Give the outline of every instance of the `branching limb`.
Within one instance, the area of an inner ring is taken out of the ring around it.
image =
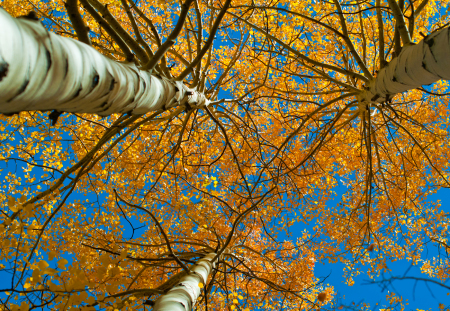
[[[385,53],[384,48],[385,50],[384,35],[384,30],[383,19],[380,6],[380,0],[376,0],[377,23],[378,25],[378,33],[379,55],[380,65],[379,69],[382,69],[386,64],[385,57]]]
[[[166,241],[166,245],[170,254],[181,267],[188,273],[190,273],[190,269],[176,256],[171,247],[169,239],[160,223],[157,219],[153,214],[152,212],[145,208],[128,202],[121,198],[115,189],[114,190],[115,195],[119,198],[120,202],[121,201],[127,205],[129,206],[143,211],[150,215],[150,216],[157,226],[163,236],[164,240]]]
[[[125,55],[127,61],[131,62],[134,58],[134,56],[131,52],[131,51],[125,42],[113,29],[99,13],[86,1],[88,0],[80,0],[80,1],[83,6],[87,11],[108,34],[114,41]]]
[[[168,50],[172,47],[180,33],[185,23],[186,18],[190,7],[194,0],[187,0],[183,5],[176,25],[170,34],[167,39],[158,49],[155,53],[153,57],[147,62],[145,64],[142,69],[145,70],[153,70],[158,63],[164,56]]]
[[[78,38],[78,40],[86,44],[91,45],[91,41],[89,37],[88,30],[88,29],[83,20],[79,12],[78,7],[78,0],[67,0],[64,4],[73,27]]]
[[[145,50],[148,55],[152,56],[153,54],[150,48],[146,42],[143,39],[141,35],[135,19],[126,0],[121,0],[121,2],[124,8],[129,19],[136,37],[139,44],[144,47]]]
[[[422,11],[426,6],[428,4],[429,0],[423,0],[420,5],[419,5],[415,11],[415,17],[418,17]]]
[[[416,13],[414,8],[414,4],[412,0],[408,0],[410,1],[410,5],[411,13],[409,17],[408,18],[408,30],[410,34],[411,38],[413,38],[414,31],[415,17]]]
[[[296,56],[310,63],[315,66],[328,69],[334,71],[357,78],[365,82],[370,80],[363,75],[362,75],[355,72],[349,71],[339,67],[317,61],[314,60],[302,53],[296,50],[289,45],[272,35],[256,25],[230,12],[227,13],[231,15],[237,19],[240,20],[252,28],[259,32],[263,34],[269,39],[274,41],[281,45],[283,48],[292,53]]]
[[[357,52],[352,42],[351,41],[349,36],[345,18],[342,9],[338,0],[334,0],[334,3],[337,9],[343,34],[343,38],[353,57],[363,72],[365,77],[370,80],[374,78]]]
[[[177,81],[181,81],[185,79],[186,77],[192,70],[201,60],[206,53],[211,47],[214,41],[216,33],[225,14],[231,3],[231,0],[227,0],[224,5],[224,6],[219,13],[216,19],[210,32],[209,38],[208,39],[203,47],[197,55],[196,57],[191,63],[176,79]]]
[[[138,42],[126,31],[109,11],[106,5],[101,4],[98,0],[84,0],[89,2],[104,18],[117,35],[121,37],[126,44],[130,47],[139,59],[142,64],[148,62],[148,56],[144,50],[140,46]]]
[[[388,0],[389,5],[396,21],[397,28],[398,30],[404,46],[413,44],[407,27],[406,26],[403,15],[402,11],[396,0]]]

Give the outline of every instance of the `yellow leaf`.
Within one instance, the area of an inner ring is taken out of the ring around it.
[[[32,204],[28,204],[23,207],[25,212],[27,213],[31,213],[33,208],[33,205]]]
[[[16,212],[22,209],[22,206],[20,205],[11,205],[9,206],[12,211],[15,212]]]
[[[64,268],[65,270],[65,265],[69,264],[67,263],[69,262],[65,259],[63,258],[59,260],[58,263],[58,268],[63,270]]]
[[[41,261],[37,264],[40,270],[44,270],[50,265],[45,261],[43,260]]]
[[[15,205],[15,198],[11,196],[8,198],[8,206],[10,207],[14,205]]]
[[[100,262],[104,265],[109,265],[110,261],[110,259],[108,255],[106,254],[102,254],[104,255],[101,255],[99,259],[100,259]]]
[[[204,286],[204,284],[202,283],[200,283],[198,284],[199,288],[203,288]]]
[[[235,306],[233,304],[231,307],[231,310],[234,310],[235,308]]]
[[[109,272],[111,276],[115,276],[120,273],[120,271],[119,267],[113,267]]]
[[[20,311],[28,311],[29,309],[29,304],[28,306],[27,302],[23,301],[22,302],[20,306]]]
[[[56,252],[54,251],[50,251],[48,254],[48,258],[51,262],[56,256]]]
[[[41,274],[47,274],[52,276],[56,274],[57,272],[57,270],[51,268],[47,268],[41,272],[43,273]]]
[[[26,196],[22,196],[19,200],[19,203],[24,204],[22,203],[26,202]]]

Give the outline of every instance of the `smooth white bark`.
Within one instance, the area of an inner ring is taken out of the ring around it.
[[[139,70],[133,63],[119,63],[107,58],[88,45],[69,38],[59,36],[46,30],[40,22],[24,18],[14,18],[0,8],[0,113],[12,113],[36,110],[44,111],[51,110],[86,113],[95,113],[101,115],[130,112],[134,114],[142,114],[187,103],[193,106],[202,106],[210,104],[203,94],[190,89],[180,82],[173,81]]]
[[[385,68],[381,69],[376,78],[370,82],[369,89],[362,93],[360,97],[360,101],[365,102],[383,102],[397,94],[426,85],[431,84],[441,79],[450,80],[450,32],[448,27],[439,31],[432,33],[416,45],[404,46],[399,56],[393,59]]]
[[[159,297],[156,301],[152,311],[191,311],[194,307],[197,300],[201,293],[201,289],[198,284],[201,283],[205,286],[209,275],[214,267],[217,261],[212,261],[216,255],[215,253],[209,253],[195,264],[191,269],[191,273],[181,278],[178,284],[171,289],[165,294]]]

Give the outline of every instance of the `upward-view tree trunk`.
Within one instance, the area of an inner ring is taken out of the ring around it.
[[[107,58],[88,45],[69,38],[59,36],[46,30],[39,21],[26,18],[14,18],[0,8],[0,22],[4,30],[0,34],[0,113],[9,114],[25,111],[47,111],[91,113],[102,115],[109,115],[113,113],[123,113],[142,114],[179,105],[206,106],[209,102],[202,93],[190,89],[182,83],[165,78],[140,69],[133,63],[117,62]],[[449,28],[447,27],[430,35],[415,45],[404,46],[401,53],[379,72],[376,78],[370,81],[367,89],[358,96],[361,102],[382,102],[399,93],[435,82],[441,79],[450,79],[450,57]]]
[[[441,79],[450,80],[450,42],[449,40],[450,32],[448,27],[429,35],[417,44],[404,46],[399,56],[395,58],[385,67],[380,70],[376,78],[369,82],[369,86],[367,90],[361,94],[360,100],[370,102],[381,102],[385,101],[394,95],[400,93],[426,85],[431,84]]]
[[[156,311],[189,311],[193,309],[197,300],[201,293],[201,288],[199,284],[206,286],[206,283],[211,272],[215,267],[218,260],[214,260],[216,253],[209,253],[203,258],[197,261],[194,266],[191,267],[191,273],[181,278],[178,284],[173,287],[165,294],[160,296],[155,303],[153,310]]]
[[[450,77],[450,31],[443,18],[436,26],[431,9],[420,15],[428,1],[375,0],[369,1],[294,1],[287,4],[257,0],[247,4],[234,1],[139,2],[134,0],[65,0],[65,14],[62,2],[46,3],[43,11],[37,0],[25,1],[4,8],[14,16],[39,8],[39,15],[60,28],[53,33],[32,15],[15,18],[0,8],[0,117],[4,132],[0,139],[1,174],[7,182],[0,193],[0,243],[0,273],[13,274],[11,287],[0,289],[0,301],[12,311],[32,308],[64,309],[77,308],[145,309],[150,300],[154,311],[290,309],[319,309],[338,297],[314,276],[314,261],[339,261],[356,270],[367,264],[375,269],[396,256],[429,260],[415,251],[447,226],[448,219],[429,212],[424,199],[433,187],[442,187],[449,173],[450,136],[442,134],[449,124],[438,116],[449,114],[446,100],[437,110],[430,95],[430,105],[420,105],[430,94],[413,91],[391,100],[394,96]],[[49,128],[41,114],[27,111],[54,111],[50,116],[65,112],[92,114],[65,118],[58,127]],[[302,230],[297,240],[281,241],[300,220],[314,227],[314,235]],[[336,187],[347,187],[337,208],[328,208]],[[169,117],[153,117],[173,107]],[[74,259],[68,268],[62,266],[66,256]],[[104,116],[126,113],[100,120],[96,115]],[[56,269],[46,267],[59,259]],[[428,179],[429,167],[437,173]],[[23,113],[12,118],[1,116]],[[449,270],[442,264],[439,271]]]
[[[202,106],[208,105],[209,102],[202,93],[190,89],[181,82],[154,75],[146,71],[139,70],[134,63],[120,63],[107,58],[88,45],[69,38],[59,36],[46,30],[39,21],[27,18],[14,18],[0,8],[0,24],[2,28],[0,35],[0,113],[9,114],[37,110],[41,111],[54,110],[61,112],[95,113],[101,115],[109,115],[115,113],[123,113],[142,114],[179,105]]]

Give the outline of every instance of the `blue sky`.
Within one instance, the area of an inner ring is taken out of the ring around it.
[[[408,304],[405,310],[414,310],[418,309],[427,310],[439,310],[439,304],[443,304],[450,309],[450,290],[429,282],[418,281],[410,279],[404,280],[397,280],[391,283],[386,282],[384,287],[382,283],[375,283],[364,273],[354,278],[355,282],[353,286],[348,286],[343,275],[343,271],[344,265],[340,263],[316,263],[315,273],[316,277],[323,278],[327,277],[325,283],[332,285],[335,289],[339,303],[338,305],[351,306],[353,302],[354,304],[369,303],[371,307],[368,310],[380,310],[386,303],[386,295],[390,292],[394,292],[407,300]],[[385,274],[376,280],[388,279],[393,276],[398,277],[412,277],[427,278],[427,275],[421,274],[418,266],[411,266],[410,262],[406,260],[400,260],[388,264],[388,268],[392,270],[390,274]],[[429,197],[431,201],[440,201],[442,205],[441,208],[450,214],[450,189],[441,189],[435,194]],[[450,281],[445,284],[450,288]],[[338,196],[334,201],[334,203],[338,202]],[[372,256],[376,256],[376,251],[374,251]],[[338,191],[338,195],[343,193]]]
[[[350,306],[354,303],[357,304],[365,302],[371,305],[371,310],[378,310],[381,308],[374,305],[378,303],[382,306],[386,302],[385,298],[389,291],[393,291],[403,296],[408,302],[407,310],[416,310],[417,308],[427,310],[438,310],[439,304],[443,304],[447,307],[450,307],[450,296],[447,295],[450,291],[434,284],[423,282],[419,282],[412,280],[397,281],[391,284],[387,287],[383,287],[382,284],[372,284],[367,275],[363,274],[355,278],[355,284],[351,287],[346,285],[343,276],[343,269],[344,265],[340,264],[320,263],[316,263],[316,276],[320,278],[326,278],[326,283],[333,285],[340,303]],[[406,276],[413,277],[427,277],[419,273],[418,267],[411,267],[409,262],[405,260],[389,263],[388,267],[392,270],[391,275],[385,275],[386,278],[393,276],[404,276],[407,271]],[[437,193],[429,198],[434,201],[441,200],[443,210],[450,213],[450,189],[442,189]],[[8,278],[1,274],[0,287],[8,286]],[[450,287],[450,282],[446,284]]]

